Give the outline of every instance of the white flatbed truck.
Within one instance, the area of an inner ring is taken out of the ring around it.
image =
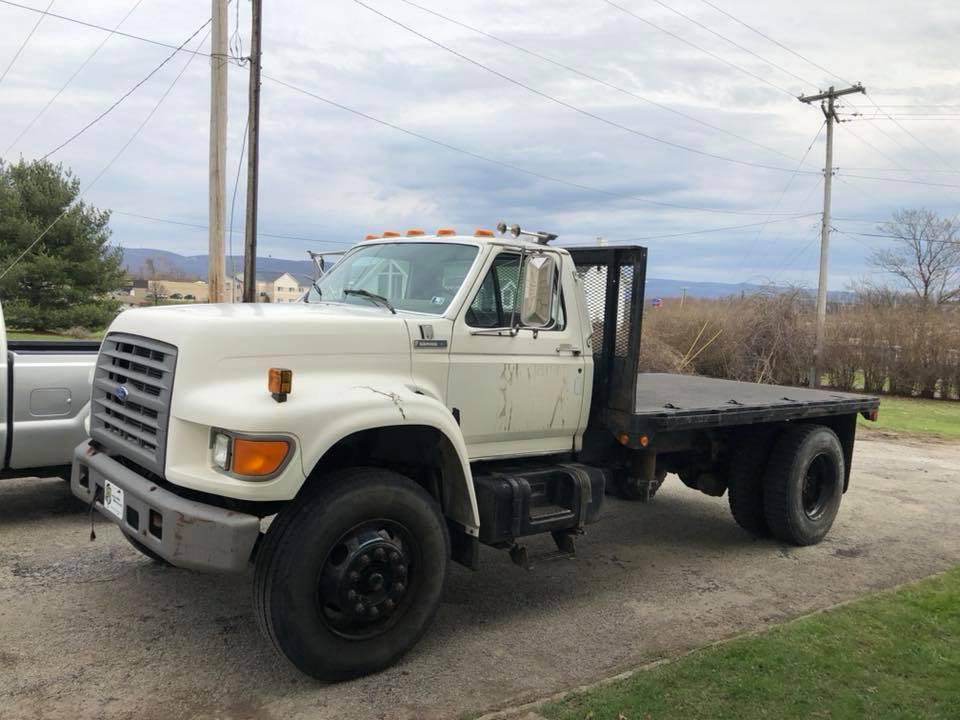
[[[817,543],[828,533],[848,485],[857,415],[876,416],[878,399],[861,395],[638,372],[646,251],[643,247],[551,247],[545,234],[496,237],[486,231],[466,236],[442,229],[435,235],[373,238],[350,249],[298,304],[166,306],[119,315],[107,333],[96,364],[91,407],[91,438],[74,451],[72,491],[117,525],[144,554],[180,567],[213,571],[241,571],[254,563],[253,601],[259,625],[278,651],[304,673],[329,681],[373,672],[393,663],[425,633],[441,599],[449,559],[477,568],[480,544],[506,550],[519,565],[530,566],[523,538],[550,532],[560,554],[574,554],[574,539],[601,516],[605,491],[636,500],[649,500],[669,472],[689,486],[714,496],[728,494],[733,516],[748,531],[798,545]]]

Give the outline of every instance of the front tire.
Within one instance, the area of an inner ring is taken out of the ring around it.
[[[339,471],[320,479],[318,487],[306,489],[299,499],[283,510],[271,525],[256,558],[254,601],[259,626],[280,653],[302,672],[324,681],[342,680],[378,671],[394,663],[421,638],[432,620],[441,598],[450,550],[447,526],[437,503],[415,482],[394,472],[369,467]]]
[[[830,529],[838,512],[843,492],[845,469],[843,448],[835,433],[827,427],[815,425],[798,425],[786,429],[774,446],[765,476],[764,487],[764,507],[767,523],[773,535],[779,539],[800,546],[812,545],[821,541]]]

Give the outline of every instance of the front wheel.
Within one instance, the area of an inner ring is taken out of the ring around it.
[[[838,512],[842,496],[845,473],[845,463],[842,445],[834,432],[827,427],[815,425],[796,425],[785,430],[774,446],[765,474],[763,498],[766,521],[772,534],[781,540],[802,546],[819,543],[830,529]]]
[[[374,672],[393,664],[422,637],[440,604],[450,551],[448,531],[438,504],[416,483],[400,474],[373,468],[341,470],[321,479],[317,488],[307,490],[304,497],[284,509],[271,525],[256,558],[254,601],[259,626],[278,651],[302,672],[322,680],[341,680]]]

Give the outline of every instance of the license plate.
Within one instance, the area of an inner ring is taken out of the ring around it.
[[[109,481],[105,480],[103,499],[103,507],[119,519],[123,519],[124,501],[124,491],[119,487]]]

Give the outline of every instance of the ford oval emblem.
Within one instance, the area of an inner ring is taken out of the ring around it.
[[[129,391],[127,387],[123,385],[118,385],[114,391],[114,396],[118,402],[123,402],[127,399],[129,395]]]

